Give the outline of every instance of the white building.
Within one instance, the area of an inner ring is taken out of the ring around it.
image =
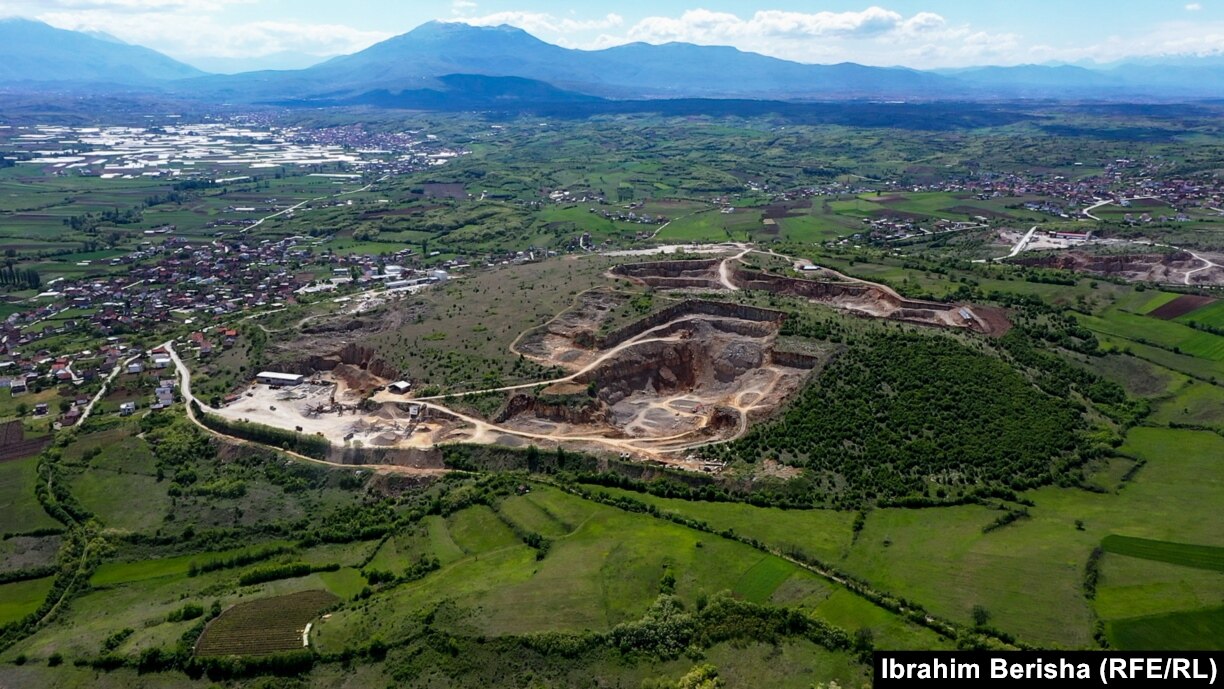
[[[275,387],[296,386],[301,384],[305,381],[305,376],[298,374],[293,374],[278,372],[260,372],[257,376],[256,380],[260,383]]]

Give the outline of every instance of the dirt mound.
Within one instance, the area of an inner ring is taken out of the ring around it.
[[[608,409],[598,400],[586,398],[576,398],[562,402],[551,402],[546,399],[529,394],[517,394],[512,397],[495,418],[495,423],[502,423],[515,417],[528,416],[540,419],[576,425],[606,423],[608,419]],[[582,389],[585,396],[585,385]]]
[[[635,283],[650,286],[674,289],[690,288],[709,289],[718,289],[721,285],[719,274],[720,259],[697,259],[699,260],[662,261],[620,265],[612,269],[613,273],[626,278]]]
[[[586,386],[571,382],[557,382],[543,389],[540,394],[543,396],[568,396],[585,394],[587,390]]]
[[[629,295],[609,290],[592,290],[580,295],[575,304],[544,325],[524,333],[512,347],[514,351],[535,359],[564,364],[576,364],[571,359],[580,356],[580,352],[570,352],[568,357],[557,358],[557,352],[564,352],[573,348],[592,349],[595,345],[597,332],[603,323],[629,300]]]
[[[1024,266],[1059,269],[1088,274],[1122,278],[1129,281],[1165,283],[1170,284],[1187,284],[1187,280],[1194,284],[1224,284],[1224,270],[1217,268],[1207,268],[1205,263],[1187,251],[1176,251],[1167,253],[1117,254],[1092,254],[1081,251],[1073,251],[1059,254],[1015,259],[1013,263]]]
[[[802,297],[831,305],[858,314],[941,327],[964,328],[988,334],[1000,334],[1010,328],[1005,315],[998,311],[992,312],[989,318],[980,318],[977,313],[985,307],[972,306],[962,307],[957,305],[906,299],[892,290],[879,285],[858,281],[809,280],[783,277],[738,266],[733,270],[734,282],[745,289],[757,290]]]
[[[342,363],[334,367],[332,373],[348,390],[355,391],[363,396],[386,384],[385,380],[364,369],[351,364]]]
[[[360,319],[343,320],[308,326],[304,326],[299,330],[304,334],[320,334],[357,331],[368,327],[368,323]]]

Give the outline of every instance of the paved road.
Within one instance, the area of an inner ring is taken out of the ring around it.
[[[205,425],[197,418],[191,402],[199,403],[192,393],[190,371],[180,357],[170,341],[163,345],[171,357],[180,381],[179,387],[186,406],[188,419],[204,431],[212,435],[247,444],[249,441],[217,431]],[[306,462],[340,468],[410,475],[427,475],[434,476],[446,474],[450,471],[444,468],[439,469],[410,467],[395,465],[374,465],[344,464],[318,459],[287,450],[276,449],[280,452]]]
[[[111,372],[103,381],[102,387],[96,395],[92,398],[84,409],[80,418],[76,424],[81,425],[90,415],[95,406],[108,391],[108,387],[115,377],[125,370],[127,365],[139,358],[140,355],[135,355],[120,363],[117,363],[115,367]]]
[[[1033,226],[1013,248],[1010,253],[1006,256],[995,259],[997,261],[1013,258],[1021,253],[1028,245],[1030,243],[1038,228],[1037,226]]]

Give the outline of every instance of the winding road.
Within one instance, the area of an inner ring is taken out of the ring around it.
[[[226,434],[204,425],[196,416],[192,402],[204,407],[193,394],[191,390],[191,373],[175,349],[173,341],[168,341],[162,345],[169,354],[175,366],[179,382],[179,388],[185,404],[188,419],[199,428],[211,435],[244,444],[257,444],[247,440]],[[381,464],[377,465],[347,464],[323,460],[275,447],[278,452],[309,463],[340,468],[406,475],[431,476],[443,475],[452,471],[444,468],[423,468]]]
[[[996,262],[1013,258],[1023,252],[1031,241],[1039,226],[1033,226],[1021,239],[1013,248],[1008,255],[994,259]]]

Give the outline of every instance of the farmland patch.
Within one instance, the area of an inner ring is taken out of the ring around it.
[[[323,609],[339,601],[335,595],[325,591],[305,591],[297,593],[258,600],[233,606],[209,624],[195,648],[198,656],[250,655],[264,655],[295,650],[303,648],[303,633],[307,624]]]

